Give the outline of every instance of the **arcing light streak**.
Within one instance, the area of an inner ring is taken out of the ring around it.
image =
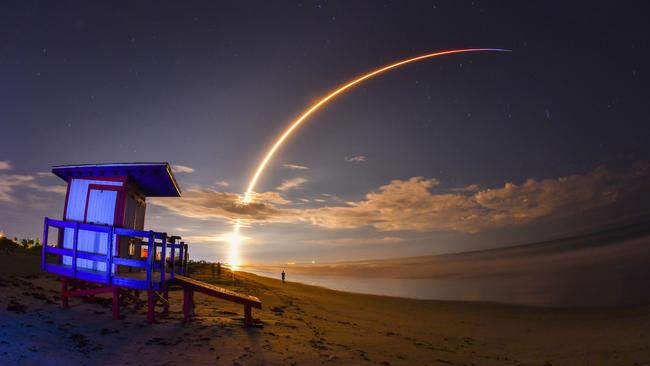
[[[375,70],[359,77],[343,85],[321,99],[310,107],[294,121],[290,125],[280,137],[276,141],[259,165],[249,184],[242,201],[246,204],[252,201],[254,193],[255,185],[271,159],[275,153],[298,126],[308,118],[312,114],[325,104],[338,95],[367,79],[400,66],[422,60],[445,55],[470,52],[507,52],[510,50],[504,49],[478,48],[466,49],[451,50],[427,54],[399,61]],[[239,256],[238,247],[242,239],[239,234],[241,225],[241,220],[237,219],[234,226],[230,241],[229,262],[233,270],[237,269],[240,261]]]
[[[475,52],[508,52],[511,50],[503,49],[481,48],[475,48],[471,49],[466,49],[450,50],[427,54],[403,60],[394,63],[375,70],[357,78],[345,84],[324,97],[314,104],[295,120],[291,124],[278,139],[262,160],[253,176],[245,193],[243,203],[250,203],[252,200],[256,183],[271,159],[279,148],[298,126],[322,106],[341,93],[365,80],[373,77],[377,75],[403,65],[434,57],[458,53]]]

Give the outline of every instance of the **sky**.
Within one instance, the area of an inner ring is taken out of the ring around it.
[[[146,228],[183,236],[191,245],[192,258],[224,261],[228,252],[228,236],[236,219],[243,223],[240,252],[244,263],[318,262],[400,257],[467,251],[551,239],[649,219],[650,215],[648,98],[650,90],[648,5],[583,2],[457,1],[327,1],[150,2],[10,1],[0,4],[0,230],[9,236],[38,237],[44,216],[61,218],[65,189],[64,182],[48,173],[53,165],[91,163],[166,161],[173,165],[184,197],[148,200]],[[363,83],[340,96],[310,118],[279,150],[256,186],[256,202],[247,206],[239,202],[258,164],[280,133],[306,108],[340,84],[366,72],[401,59],[437,51],[472,47],[505,48],[513,52],[450,55],[404,66]]]

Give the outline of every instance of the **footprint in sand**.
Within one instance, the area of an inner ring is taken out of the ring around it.
[[[6,308],[7,311],[9,311],[17,313],[26,313],[27,306],[20,303],[14,300],[10,300]]]

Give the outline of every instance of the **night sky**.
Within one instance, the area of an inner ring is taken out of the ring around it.
[[[52,165],[111,162],[169,161],[175,168],[185,198],[149,200],[146,228],[185,236],[195,258],[224,259],[228,244],[224,239],[234,219],[244,220],[243,262],[327,261],[411,256],[463,251],[545,240],[648,219],[650,211],[649,168],[650,24],[647,20],[648,6],[597,2],[497,1],[107,2],[58,2],[12,1],[0,4],[0,230],[11,236],[40,236],[43,216],[62,217],[64,182],[48,174]],[[256,187],[261,197],[255,207],[235,207],[260,159],[286,125],[321,96],[355,76],[400,59],[436,51],[472,47],[507,48],[513,52],[451,55],[405,66],[364,83],[336,99],[307,122],[278,153]]]

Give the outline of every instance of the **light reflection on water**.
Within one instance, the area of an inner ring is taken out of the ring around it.
[[[611,271],[606,268],[600,268],[592,272],[583,270],[578,273],[553,273],[506,277],[500,276],[490,276],[482,278],[442,279],[425,278],[409,279],[369,277],[349,277],[345,276],[294,274],[287,270],[287,281],[298,282],[342,291],[418,299],[473,301],[506,303],[524,305],[561,307],[570,306],[612,306],[644,303],[650,301],[650,293],[643,284],[650,278],[650,270],[645,269],[640,272],[639,268],[624,270],[620,268]],[[241,270],[262,276],[279,279],[281,270],[277,271],[250,267],[246,267]]]
[[[420,299],[493,302],[523,305],[562,307],[581,306],[612,306],[650,304],[650,238],[648,226],[642,223],[586,235],[520,246],[457,254],[410,258],[399,258],[377,261],[344,262],[315,265],[304,264],[292,266],[246,266],[243,270],[279,280],[282,267],[286,268],[287,280],[350,292]]]

